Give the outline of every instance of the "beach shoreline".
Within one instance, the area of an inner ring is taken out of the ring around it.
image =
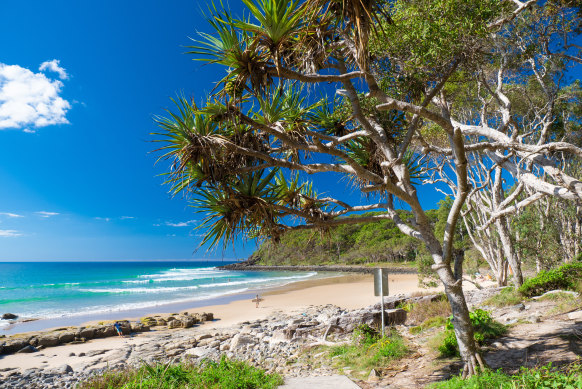
[[[207,312],[214,314],[214,320],[205,322],[190,328],[175,328],[155,327],[149,332],[141,332],[125,338],[115,337],[99,338],[76,344],[68,343],[46,348],[38,352],[0,355],[0,375],[5,377],[16,374],[25,375],[29,372],[51,372],[69,366],[79,377],[101,369],[106,369],[129,359],[136,362],[150,359],[160,355],[172,356],[174,351],[167,355],[164,351],[174,347],[180,348],[175,353],[183,353],[189,349],[183,345],[198,341],[198,346],[188,352],[209,351],[200,344],[226,334],[234,335],[243,326],[279,317],[285,322],[285,317],[305,318],[314,317],[314,312],[321,312],[337,310],[344,312],[364,309],[379,302],[379,297],[373,295],[373,275],[352,273],[336,277],[316,279],[296,282],[261,293],[263,300],[257,309],[251,300],[252,296],[222,304],[208,305],[183,309],[191,314]],[[418,287],[418,274],[393,274],[389,276],[390,295],[408,295],[420,292],[435,293],[443,288],[425,289]],[[119,319],[139,320],[139,317],[120,316]],[[157,312],[147,315],[166,314],[175,312]],[[83,323],[87,326],[99,323],[95,321]]]
[[[57,328],[96,325],[102,322],[120,320],[139,321],[142,317],[187,312],[210,312],[214,314],[215,320],[204,325],[216,328],[222,328],[246,321],[261,319],[277,311],[283,311],[287,313],[294,313],[306,307],[317,305],[334,305],[347,309],[361,308],[377,303],[379,298],[373,295],[373,277],[369,274],[349,273],[294,282],[269,288],[252,290],[211,299],[164,305],[156,309],[147,308],[102,314],[51,319],[42,319],[16,324],[13,331],[5,333],[8,338],[11,336],[50,331]],[[389,294],[408,293],[439,290],[419,288],[417,274],[391,274],[390,279],[391,289]],[[263,300],[257,308],[251,301],[258,293]]]

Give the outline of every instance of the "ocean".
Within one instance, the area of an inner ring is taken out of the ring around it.
[[[0,315],[8,312],[18,315],[20,319],[69,319],[72,323],[83,317],[109,317],[115,313],[140,310],[150,312],[163,311],[163,306],[175,306],[180,303],[214,301],[218,298],[274,287],[297,281],[321,277],[315,272],[294,272],[278,271],[272,272],[220,270],[216,268],[229,262],[212,262],[182,261],[178,262],[42,262],[0,263]],[[14,332],[7,320],[0,320],[0,334]]]

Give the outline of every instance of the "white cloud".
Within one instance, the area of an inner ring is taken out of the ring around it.
[[[68,79],[68,75],[65,69],[63,68],[59,65],[60,61],[56,59],[52,59],[54,60],[44,62],[40,65],[39,70],[42,71],[49,70],[58,73],[60,79]]]
[[[0,238],[5,237],[17,237],[22,236],[22,234],[15,230],[0,230]]]
[[[107,217],[95,217],[94,219],[101,221],[103,221],[107,222],[111,221],[111,219]]]
[[[121,216],[120,219],[123,220],[131,219],[135,219],[135,217],[131,216]]]
[[[168,222],[166,222],[166,225],[172,227],[186,227],[196,222],[196,220],[190,220],[190,221],[174,223]]]
[[[70,103],[59,96],[63,83],[58,80],[52,80],[42,73],[35,73],[28,69],[15,65],[0,64],[0,129],[9,128],[16,128],[31,132],[30,127],[43,127],[48,125],[69,123],[65,116],[70,107]],[[49,63],[45,62],[41,67]]]
[[[19,218],[24,217],[23,215],[15,214],[16,213],[4,212],[0,212],[0,215],[6,216],[12,218]]]
[[[44,218],[48,218],[50,217],[59,215],[59,213],[55,212],[39,211],[35,213],[37,214],[37,215]]]

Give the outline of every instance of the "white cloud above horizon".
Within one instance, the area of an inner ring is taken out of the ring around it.
[[[39,211],[34,213],[43,218],[48,218],[50,217],[59,215],[61,213],[53,212],[43,211]]]
[[[69,78],[69,76],[66,71],[65,69],[60,66],[60,60],[54,59],[50,61],[46,61],[41,64],[39,68],[40,71],[45,71],[47,70],[52,71],[58,73],[59,77],[59,78],[64,80]]]
[[[168,222],[164,223],[168,226],[173,227],[186,227],[198,221],[195,220],[191,220],[184,222],[180,222],[176,223]]]
[[[70,123],[65,116],[72,105],[60,96],[63,83],[59,80],[52,80],[42,73],[36,73],[18,65],[8,65],[0,62],[0,129],[15,128],[31,133],[36,132],[29,127],[44,127],[49,125]],[[65,70],[58,63],[58,59],[42,63],[41,69],[56,71],[61,76],[68,76]]]
[[[12,218],[21,218],[25,216],[9,212],[0,212],[0,215]]]
[[[18,237],[23,236],[23,234],[15,230],[1,230],[0,228],[0,238]]]

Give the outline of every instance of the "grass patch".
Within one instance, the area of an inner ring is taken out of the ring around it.
[[[386,336],[382,337],[373,329],[364,324],[354,331],[354,340],[353,344],[330,347],[328,354],[330,358],[333,358],[335,366],[339,368],[347,366],[356,371],[365,371],[366,373],[373,368],[379,368],[387,365],[391,362],[399,359],[407,355],[408,350],[402,337],[395,331],[390,331]]]
[[[432,317],[427,319],[419,325],[414,327],[410,328],[409,332],[412,334],[417,334],[422,332],[430,328],[439,327],[446,325],[447,319],[441,316],[435,316],[437,317]]]
[[[525,281],[518,291],[523,295],[528,297],[537,296],[551,290],[560,289],[575,291],[579,286],[579,280],[582,279],[582,263],[578,262],[563,265],[555,269],[547,271],[542,271],[537,275]]]
[[[460,376],[456,376],[447,381],[440,382],[429,386],[432,389],[521,389],[554,388],[559,389],[578,388],[582,387],[581,365],[577,363],[568,366],[567,368],[559,370],[553,368],[550,364],[542,367],[529,369],[522,367],[519,374],[515,375],[507,375],[499,371],[493,371],[487,370],[476,376],[463,380]]]
[[[199,365],[179,364],[144,364],[140,369],[129,369],[117,372],[107,372],[102,375],[94,377],[78,386],[79,389],[115,389],[119,388],[128,389],[185,389],[189,388],[212,389],[266,389],[275,388],[283,383],[283,379],[278,374],[267,374],[262,370],[240,361],[232,361],[223,357],[219,362],[206,361]]]
[[[407,318],[410,322],[410,323],[419,325],[429,319],[437,317],[448,318],[451,314],[451,310],[450,305],[444,293],[437,301],[425,301],[413,304],[409,309]]]
[[[541,296],[536,300],[538,301],[542,301],[563,302],[573,302],[579,300],[577,299],[579,298],[574,295],[567,293],[559,292],[555,292],[557,293],[546,294],[548,295]]]
[[[476,310],[470,313],[470,319],[474,329],[474,337],[476,342],[480,345],[484,344],[488,339],[494,339],[503,335],[507,332],[507,327],[493,319],[487,311],[479,309]],[[447,321],[445,326],[446,330],[441,344],[437,347],[442,357],[446,357],[459,356],[458,344],[455,334],[451,316]]]
[[[501,290],[497,295],[493,296],[483,302],[485,305],[497,307],[504,307],[509,306],[516,305],[522,302],[523,297],[514,287],[508,287]]]

